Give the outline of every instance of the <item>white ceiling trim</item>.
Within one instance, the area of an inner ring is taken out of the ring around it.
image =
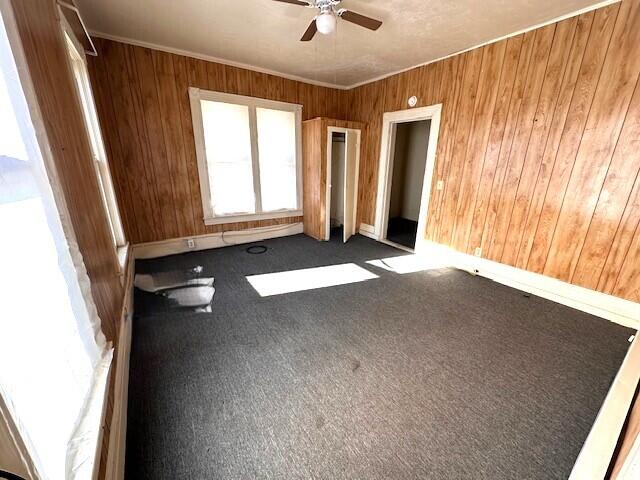
[[[151,49],[231,66],[277,76],[318,86],[342,90],[349,90],[393,76],[416,68],[424,66],[491,44],[564,20],[622,1],[620,0],[604,0],[593,5],[584,8],[514,32],[470,47],[466,49],[454,52],[445,56],[382,75],[347,86],[328,83],[259,67],[212,56],[156,44],[118,36],[96,31],[90,31],[91,36]]]
[[[189,57],[253,71],[277,76],[292,80],[323,87],[344,90],[350,89],[351,87],[323,82],[259,67],[212,56],[175,48],[118,36],[90,30],[90,34],[94,37],[101,38],[127,44],[160,51],[173,54]]]

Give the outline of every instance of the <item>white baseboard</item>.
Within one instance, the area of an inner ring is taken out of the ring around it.
[[[638,384],[638,377],[640,373],[640,338],[636,335],[610,388],[587,438],[573,467],[569,480],[603,480],[606,476],[611,460],[613,456]],[[638,477],[628,477],[629,479]]]
[[[558,280],[550,277],[520,269],[489,260],[463,253],[446,246],[425,240],[415,249],[419,254],[435,258],[444,259],[452,266],[493,280],[503,284],[606,319],[636,330],[640,328],[640,304]]]
[[[133,246],[134,258],[139,259],[154,258],[193,251],[203,250],[223,247],[236,244],[249,243],[267,239],[299,234],[303,233],[303,223],[297,223],[269,226],[237,231],[231,231],[222,233],[218,233],[189,237],[178,238],[154,242],[142,243]],[[189,247],[188,241],[193,239],[193,247]]]
[[[377,238],[375,235],[375,228],[371,225],[363,223],[361,223],[359,229],[359,234],[377,240]]]
[[[124,480],[126,441],[129,373],[132,333],[134,260],[130,255],[125,276],[125,296],[123,303],[122,323],[118,339],[116,367],[112,380],[114,384],[114,391],[113,408],[107,457],[105,480]]]

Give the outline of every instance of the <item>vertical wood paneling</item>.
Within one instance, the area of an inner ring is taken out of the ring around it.
[[[496,102],[488,139],[482,171],[480,177],[472,219],[467,250],[471,251],[477,247],[481,248],[483,244],[482,239],[489,201],[494,184],[497,179],[500,183],[502,178],[497,176],[499,156],[506,125],[512,93],[523,43],[523,38],[519,36],[506,40],[506,50],[504,60],[501,66],[501,71]],[[442,178],[442,174],[437,174],[438,178]]]
[[[524,90],[521,107],[519,112],[515,134],[508,159],[506,171],[502,186],[500,200],[500,208],[497,215],[488,256],[492,260],[500,261],[507,244],[511,243],[514,239],[508,238],[508,228],[515,205],[517,192],[520,182],[533,129],[535,115],[546,72],[556,25],[550,25],[536,30],[533,47],[533,51],[527,71],[527,79]]]
[[[426,231],[418,234],[471,254],[479,247],[483,257],[630,299],[637,299],[640,282],[638,275],[640,162],[637,125],[637,81],[640,68],[640,1],[624,1],[379,81],[361,86],[348,94],[350,116],[369,123],[365,131],[359,198],[359,221],[374,223],[382,114],[387,111],[405,109],[407,97],[417,94],[419,106],[443,103],[434,181],[444,180],[444,190],[432,189]]]
[[[610,249],[613,245],[613,240],[622,220],[624,211],[628,203],[632,201],[630,196],[636,179],[640,170],[640,162],[637,157],[640,147],[640,88],[636,87],[635,93],[626,117],[625,124],[620,136],[601,191],[597,205],[590,223],[584,243],[572,281],[577,284],[592,289],[596,288]],[[614,220],[620,218],[620,223]]]
[[[156,216],[157,230],[164,236],[173,237],[178,235],[176,212],[173,206],[173,192],[165,144],[163,141],[159,141],[163,136],[161,116],[159,105],[158,91],[155,82],[140,82],[141,78],[152,78],[154,74],[154,68],[152,52],[148,50],[138,49],[130,49],[133,60],[130,67],[136,71],[135,81],[132,85],[131,91],[139,90],[142,100],[142,105],[137,120],[146,131],[149,155],[145,160],[145,175],[149,176],[157,193],[156,202],[154,210],[159,210],[159,222]],[[156,164],[161,168],[152,168]],[[140,137],[141,143],[145,140]]]
[[[576,84],[561,140],[556,155],[556,159],[535,234],[528,262],[527,269],[539,273],[543,272],[560,211],[582,136],[604,60],[608,50],[612,32],[618,14],[619,4],[597,10]]]
[[[445,193],[440,228],[439,242],[450,244],[454,230],[457,205],[460,194],[460,187],[469,138],[468,132],[473,122],[473,114],[477,92],[478,81],[482,59],[485,49],[477,49],[464,54],[464,66],[462,74],[462,84],[458,106],[455,118],[456,126],[453,142],[447,180],[445,184]]]
[[[533,240],[537,229],[545,198],[552,177],[552,173],[562,135],[569,111],[585,50],[593,22],[594,12],[590,12],[578,17],[573,43],[567,61],[568,62],[561,87],[549,134],[541,162],[535,187],[530,200],[516,265],[519,268],[526,268],[533,244]]]
[[[637,51],[630,55],[640,44],[640,1],[626,1],[622,3],[607,56],[594,98],[559,218],[544,272],[548,275],[568,281],[572,278],[602,187],[624,121],[640,70],[640,56]]]
[[[535,32],[527,32],[522,38],[522,44],[510,99],[509,107],[501,141],[499,145],[499,150],[494,177],[488,202],[488,207],[480,244],[481,251],[487,253],[490,249],[492,237],[501,206],[500,202],[503,182],[506,174],[509,157],[515,135],[518,118],[523,98],[529,64],[533,50]],[[477,243],[472,243],[469,248],[477,248]],[[497,136],[496,141],[501,140]]]
[[[507,42],[497,42],[484,48],[483,60],[479,78],[476,102],[473,117],[471,130],[476,133],[470,137],[467,147],[460,188],[460,194],[456,209],[455,228],[452,243],[460,250],[466,250],[471,226],[471,221],[483,165],[483,159],[487,146],[493,112],[497,96],[500,76]]]
[[[518,183],[514,205],[509,223],[508,232],[509,241],[505,246],[501,262],[512,264],[516,262],[517,257],[521,243],[528,210],[540,169],[542,158],[549,134],[561,84],[567,64],[567,58],[571,50],[566,46],[572,43],[577,21],[575,17],[557,24],[542,87],[524,160],[524,164]]]
[[[188,91],[190,86],[211,90],[303,104],[303,119],[321,116],[340,118],[339,112],[347,112],[347,92],[329,89],[252,71],[100,39],[95,39],[99,57],[89,59],[97,104],[104,106],[99,111],[118,198],[125,221],[125,230],[131,242],[135,243],[302,221],[300,217],[209,226],[204,225]]]

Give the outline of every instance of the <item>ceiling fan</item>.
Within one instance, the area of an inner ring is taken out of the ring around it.
[[[319,13],[312,21],[300,40],[303,41],[310,41],[318,30],[321,34],[328,34],[334,31],[337,23],[337,18],[339,18],[369,29],[375,31],[382,25],[381,21],[359,14],[343,8],[337,8],[342,0],[273,0],[280,2],[318,9]]]

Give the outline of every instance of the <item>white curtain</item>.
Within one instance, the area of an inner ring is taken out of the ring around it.
[[[42,125],[34,104],[28,105],[24,92],[30,92],[30,83],[23,67],[19,74],[16,65],[25,66],[9,4],[6,0],[0,0],[0,109],[0,394],[40,477],[46,479],[91,478],[97,447],[106,380],[113,351],[100,330],[100,322],[91,296],[89,280],[74,236],[43,132],[34,126]]]

